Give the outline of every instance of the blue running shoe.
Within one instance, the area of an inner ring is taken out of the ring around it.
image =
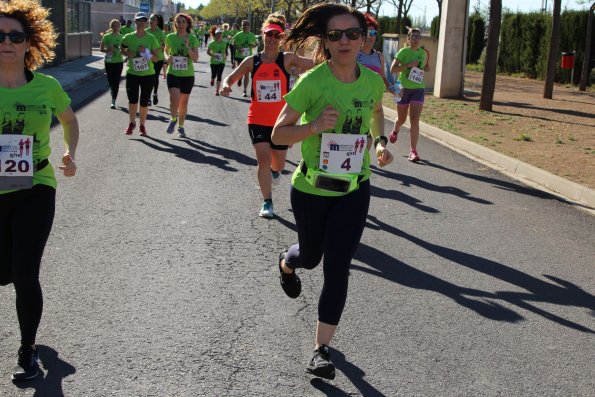
[[[166,131],[168,134],[172,134],[174,131],[177,122],[177,118],[176,120],[170,120]]]

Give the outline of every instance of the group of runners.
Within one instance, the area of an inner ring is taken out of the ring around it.
[[[383,94],[389,87],[383,71],[383,56],[371,48],[378,33],[378,23],[370,16],[344,5],[321,3],[306,9],[290,30],[286,30],[286,19],[280,14],[270,14],[261,27],[263,51],[253,54],[257,41],[246,20],[241,23],[242,30],[233,36],[232,72],[220,82],[230,44],[223,42],[225,27],[211,27],[207,53],[211,59],[211,86],[217,82],[215,95],[229,96],[236,82],[247,97],[248,80],[252,79],[248,117],[248,131],[257,159],[257,176],[264,201],[258,214],[265,218],[273,218],[272,184],[279,179],[289,146],[300,142],[302,159],[293,174],[289,193],[297,230],[297,241],[278,255],[277,263],[281,288],[288,297],[296,299],[301,294],[301,281],[295,269],[313,269],[323,261],[324,284],[319,298],[314,350],[305,370],[316,376],[328,379],[335,378],[335,368],[331,360],[329,347],[342,314],[347,295],[349,268],[363,232],[370,200],[371,146],[378,165],[382,167],[394,161],[387,147],[390,138],[384,136]],[[39,268],[54,212],[55,180],[53,168],[48,164],[50,123],[29,117],[22,135],[37,135],[30,164],[36,168],[30,185],[0,190],[0,240],[3,254],[0,260],[0,285],[14,283],[17,296],[17,312],[21,329],[21,344],[13,381],[32,379],[39,374],[35,341],[42,305]],[[172,134],[176,127],[180,137],[185,137],[185,122],[190,94],[194,85],[194,64],[199,56],[199,41],[192,31],[192,19],[183,13],[175,16],[172,34],[161,34],[163,21],[156,13],[148,17],[141,12],[134,16],[135,31],[122,35],[119,20],[113,20],[101,43],[112,100],[109,107],[115,107],[120,76],[126,58],[126,88],[130,120],[125,132],[129,136],[135,129],[138,110],[140,136],[147,136],[146,122],[149,106],[159,102],[156,88],[160,75],[160,62],[166,64],[171,117],[165,131]],[[11,3],[0,3],[0,72],[0,78],[1,110],[13,107],[15,98],[32,107],[42,91],[63,126],[66,149],[60,169],[69,177],[76,173],[74,157],[78,139],[78,126],[68,97],[55,80],[30,71],[52,57],[55,40],[37,20],[47,20],[47,10],[33,0],[16,0]],[[406,85],[398,106],[402,106],[393,133],[396,137],[408,108],[423,108],[423,73],[427,68],[426,54],[416,44],[418,30],[409,32],[410,48],[397,54],[391,68],[418,85]],[[34,237],[15,220],[29,210],[28,201],[46,199],[43,213],[29,215],[41,224],[30,223],[38,235]],[[286,49],[304,48],[315,43],[311,58]],[[21,248],[34,240],[35,250]],[[6,137],[20,137],[13,131]]]

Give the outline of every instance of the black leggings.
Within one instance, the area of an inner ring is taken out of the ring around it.
[[[222,78],[222,76],[225,66],[224,64],[210,64],[211,72],[211,79],[213,80],[216,78],[217,81],[220,82]]]
[[[16,292],[16,308],[21,334],[21,345],[35,345],[37,331],[41,318],[43,307],[43,300],[39,277],[42,255],[53,223],[55,208],[55,189],[45,185],[35,185],[33,188],[0,195],[0,272],[3,284],[12,281]]]
[[[124,63],[105,63],[106,74],[111,93],[111,97],[115,100],[117,97],[119,90],[121,75],[123,68]]]
[[[312,269],[317,267],[324,255],[323,269],[324,281],[318,305],[318,320],[326,324],[337,325],[341,317],[346,302],[348,286],[349,268],[363,232],[370,202],[370,184],[368,180],[360,183],[359,189],[341,197],[327,197],[308,194],[300,191],[292,187],[290,192],[291,204],[296,222],[299,243],[290,247],[286,256],[286,264],[293,269],[299,268]]]
[[[126,88],[127,92],[128,100],[130,104],[135,104],[139,102],[139,86],[140,88],[140,106],[145,107],[149,106],[149,102],[152,89],[154,76],[152,75],[144,76],[140,76],[132,74],[126,74]]]
[[[163,59],[162,60],[154,62],[154,64],[155,74],[153,84],[153,90],[154,94],[157,94],[158,90],[160,76],[164,63]]]

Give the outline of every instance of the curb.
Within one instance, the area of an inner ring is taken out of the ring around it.
[[[595,209],[595,190],[568,180],[516,159],[510,157],[485,147],[428,124],[420,122],[420,134],[471,159],[504,173],[514,179],[576,203],[589,209]],[[394,122],[398,116],[396,111],[383,105],[385,117]],[[404,125],[409,127],[409,120]]]

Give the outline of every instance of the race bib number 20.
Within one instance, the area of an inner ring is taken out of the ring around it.
[[[33,137],[25,135],[11,135],[5,134],[0,136],[0,190],[14,190],[31,188],[33,183],[33,162],[32,157]]]

